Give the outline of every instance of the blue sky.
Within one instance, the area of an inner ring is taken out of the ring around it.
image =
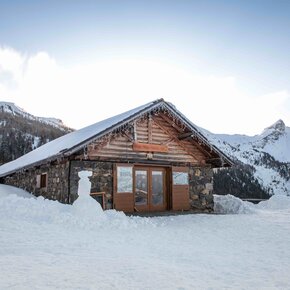
[[[290,121],[286,116],[290,111],[289,93],[290,89],[290,1],[133,1],[61,1],[0,1],[0,47],[13,50],[22,57],[21,71],[26,70],[27,64],[40,53],[46,53],[46,64],[51,62],[65,73],[83,65],[82,72],[93,73],[94,68],[83,69],[93,64],[100,67],[108,60],[113,70],[112,61],[121,61],[126,67],[126,61],[136,61],[133,70],[145,63],[146,69],[150,70],[146,63],[152,63],[153,72],[157,62],[161,72],[160,63],[169,70],[185,71],[188,77],[209,79],[214,78],[223,80],[229,78],[234,79],[234,90],[239,102],[222,97],[223,91],[217,92],[215,98],[221,99],[220,103],[209,98],[207,104],[213,104],[220,113],[216,115],[211,111],[211,123],[205,120],[195,112],[185,112],[191,120],[213,131],[222,132],[237,133],[255,134],[280,117],[289,125]],[[78,128],[70,116],[63,115],[61,111],[48,111],[32,106],[33,100],[31,96],[25,95],[19,96],[20,92],[7,87],[8,74],[0,63],[0,84],[6,88],[0,95],[1,99],[15,101],[25,108],[39,115],[56,113],[68,123]],[[163,95],[162,89],[153,92],[148,91],[148,100],[161,97],[168,99],[174,103],[182,110],[190,104],[195,107],[200,106],[200,110],[204,110],[204,102],[199,105],[197,93],[192,87],[192,94],[187,94],[187,101],[179,102],[177,94],[170,96],[170,84],[174,78],[173,71],[168,81],[168,86]],[[244,99],[248,106],[257,106],[256,110],[264,111],[263,96],[265,95],[266,108],[264,116],[261,111],[256,117],[253,109],[248,115],[252,123],[258,118],[257,127],[249,129],[248,125],[241,122],[247,106],[243,107],[243,115],[230,115],[229,111],[240,109],[236,105]],[[130,91],[126,101],[126,87],[122,87],[120,94],[124,103],[139,105],[147,101],[138,91]],[[268,113],[271,106],[270,102],[278,98],[280,104],[272,104],[277,112]],[[238,120],[233,120],[233,127],[228,126],[227,116]],[[116,113],[120,110],[127,106],[119,106],[111,112]],[[80,126],[93,121],[93,118],[84,122],[80,122]],[[141,90],[146,84],[138,81]],[[20,90],[24,95],[32,90]],[[130,101],[134,94],[138,102]],[[166,86],[165,78],[161,83]],[[147,76],[140,73],[140,78]],[[40,99],[42,92],[37,92]],[[96,91],[99,98],[101,93]]]

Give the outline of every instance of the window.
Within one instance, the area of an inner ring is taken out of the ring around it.
[[[35,187],[40,188],[46,188],[47,186],[47,173],[42,173],[44,174],[37,175],[36,182],[37,180],[37,186]]]
[[[40,187],[43,188],[47,186],[47,174],[41,174],[40,183]]]
[[[124,193],[124,192],[128,193],[132,193],[133,191],[133,173],[132,166],[117,166],[117,192],[120,193]]]
[[[188,185],[189,181],[188,174],[187,172],[175,172],[171,173],[173,174],[173,184],[176,185]]]

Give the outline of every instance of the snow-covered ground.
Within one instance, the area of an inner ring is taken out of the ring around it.
[[[128,217],[121,213],[114,211],[103,212],[94,200],[83,195],[79,199],[73,206],[30,196],[22,191],[0,184],[0,289],[157,289],[290,289],[290,197],[274,196],[268,201],[256,206],[239,200],[231,196],[215,197],[217,211],[228,214],[213,215],[200,214],[150,218]]]

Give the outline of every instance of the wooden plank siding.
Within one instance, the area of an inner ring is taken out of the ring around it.
[[[129,136],[128,133],[124,134],[119,134],[115,136],[108,142],[103,145],[96,141],[88,146],[88,152],[87,152],[89,159],[95,159],[98,157],[110,158],[120,160],[140,160],[140,161],[149,159],[148,154],[148,149],[143,152],[135,150],[133,145],[134,141],[143,144],[152,144],[161,145],[160,148],[167,147],[169,152],[152,152],[151,159],[160,161],[199,164],[204,164],[206,156],[197,146],[195,146],[193,141],[185,140],[179,140],[178,136],[183,129],[176,130],[167,120],[158,115],[159,116],[152,116],[151,121],[144,119],[142,121],[136,122],[136,136],[137,140],[133,140],[133,136]],[[150,148],[147,145],[143,147]]]
[[[156,152],[167,153],[168,151],[168,147],[165,145],[156,144],[148,143],[134,142],[133,145],[133,151],[144,152]]]

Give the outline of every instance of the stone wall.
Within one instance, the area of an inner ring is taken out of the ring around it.
[[[89,178],[91,182],[91,192],[105,192],[105,209],[112,209],[113,203],[112,199],[113,193],[113,163],[109,162],[80,161],[71,161],[70,190],[70,203],[73,203],[77,198],[78,184],[79,180],[78,173],[83,170],[87,170],[92,171],[92,176]],[[212,192],[213,188],[213,174],[212,169],[207,167],[199,168],[191,167],[189,171],[189,192],[191,209],[195,211],[209,212],[213,212],[213,196]]]
[[[43,165],[36,168],[32,168],[27,170],[21,171],[9,176],[4,179],[4,184],[11,185],[21,188],[37,196],[42,196],[46,198],[59,201],[63,203],[68,203],[68,180],[69,162],[53,165]],[[43,188],[37,188],[37,175],[44,174],[42,173],[47,173],[47,187]]]
[[[78,185],[79,179],[78,172],[83,170],[87,170],[92,171],[92,175],[89,179],[91,183],[91,192],[105,192],[105,209],[112,209],[113,201],[112,203],[113,187],[113,163],[107,162],[85,161],[71,161],[70,182],[70,203],[72,203],[76,200],[78,196],[77,191],[78,193]]]
[[[73,203],[77,198],[79,178],[78,173],[83,170],[87,170],[92,171],[92,176],[89,178],[91,182],[91,192],[105,192],[105,209],[112,209],[113,201],[112,202],[113,190],[113,163],[109,162],[85,161],[71,161],[71,165],[69,169],[69,162],[53,165],[44,165],[35,169],[31,169],[17,173],[5,178],[4,183],[22,188],[32,193],[37,196],[42,196],[49,199],[58,200],[63,203]],[[189,185],[190,205],[192,210],[203,212],[212,212],[214,203],[212,191],[213,189],[213,173],[212,169],[207,167],[201,168],[190,167],[189,174]],[[48,173],[48,179],[47,188],[36,188],[36,176],[43,173]],[[70,171],[70,180],[68,177]]]
[[[189,171],[189,187],[190,201],[191,209],[194,210],[206,212],[212,212],[214,207],[213,192],[213,171],[210,167],[197,168],[191,167]]]

